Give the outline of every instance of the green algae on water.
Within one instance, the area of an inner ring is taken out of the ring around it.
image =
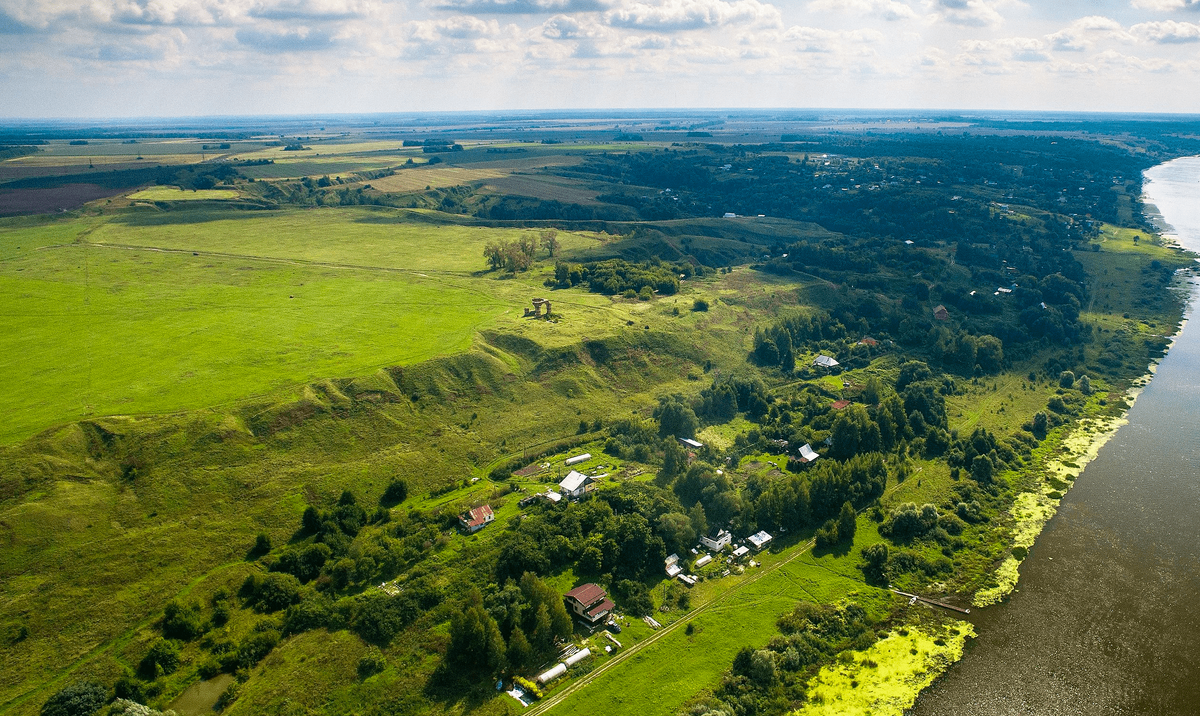
[[[966,640],[976,634],[972,625],[964,621],[957,621],[939,629],[910,626],[903,630],[894,631],[864,651],[847,652],[835,663],[825,667],[808,683],[807,702],[791,716],[899,716],[914,704],[918,694],[962,656]]]

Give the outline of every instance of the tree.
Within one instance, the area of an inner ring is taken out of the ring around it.
[[[862,553],[865,563],[863,570],[865,575],[870,582],[877,584],[886,584],[888,580],[888,574],[887,565],[889,557],[889,549],[886,543],[880,542],[866,547]]]
[[[555,636],[549,610],[546,603],[538,604],[535,614],[532,641],[533,648],[540,654],[547,655],[553,651]]]
[[[107,690],[99,684],[91,681],[77,681],[68,685],[50,697],[41,708],[41,716],[91,716],[99,710],[108,700]]]
[[[257,534],[255,544],[252,550],[252,554],[257,555],[263,555],[269,553],[272,548],[272,543],[270,537],[265,533],[261,532]]]
[[[481,595],[473,589],[466,599],[466,608],[458,611],[451,617],[450,640],[445,657],[447,665],[464,671],[494,673],[502,669],[505,663],[505,644],[496,622],[483,608]]]
[[[766,686],[774,683],[776,676],[776,669],[774,655],[772,651],[765,649],[761,649],[752,652],[748,676],[760,685]]]
[[[1060,387],[1066,389],[1073,387],[1075,380],[1075,376],[1073,372],[1068,370],[1060,373],[1059,382]]]
[[[302,516],[302,527],[305,532],[310,533],[316,533],[320,528],[322,520],[320,513],[316,508],[310,505],[305,510]]]
[[[505,252],[503,246],[495,242],[488,242],[485,246],[483,254],[491,269],[495,270],[503,267],[505,263]]]
[[[1081,393],[1085,395],[1090,395],[1092,392],[1092,388],[1090,378],[1086,375],[1081,375],[1077,382],[1077,386]]]
[[[999,372],[1003,368],[1004,355],[1002,342],[993,335],[982,335],[977,340],[976,361],[985,372],[990,374]]]
[[[689,516],[679,512],[670,512],[662,515],[658,518],[657,525],[658,534],[661,535],[668,551],[675,552],[682,552],[694,543],[697,536]]]
[[[882,399],[882,387],[880,382],[876,376],[872,376],[868,378],[862,394],[862,399],[865,404],[873,406],[879,404]]]
[[[971,472],[973,479],[982,484],[986,484],[992,482],[994,466],[990,458],[986,455],[977,455],[973,460],[971,466]]]
[[[654,409],[653,417],[659,421],[659,437],[693,438],[699,426],[698,420],[693,410],[675,397],[660,398],[659,405]]]
[[[554,257],[560,247],[560,243],[557,239],[557,232],[554,228],[540,232],[540,238],[541,244],[548,252],[550,258]]]
[[[664,455],[662,467],[656,476],[656,484],[661,487],[665,487],[686,468],[686,454],[681,445],[676,440],[668,439],[664,444]]]
[[[506,653],[508,664],[513,671],[519,672],[533,664],[533,650],[522,629],[517,625],[512,631],[508,640]]]
[[[402,479],[395,479],[390,482],[382,495],[380,500],[381,504],[388,507],[392,507],[405,501],[408,495],[408,486],[406,481]]]
[[[158,639],[139,663],[139,672],[147,679],[154,679],[160,676],[173,673],[180,666],[180,656],[178,648],[173,642],[165,639]]]
[[[1045,438],[1048,428],[1048,418],[1046,413],[1042,411],[1038,411],[1034,416],[1032,424],[1032,431],[1034,435],[1040,439]]]
[[[708,534],[708,523],[703,504],[697,503],[689,510],[688,514],[694,530],[697,536],[702,536]]]
[[[840,541],[852,541],[856,533],[856,519],[857,515],[851,503],[847,500],[843,505],[839,514],[838,521],[838,537]]]

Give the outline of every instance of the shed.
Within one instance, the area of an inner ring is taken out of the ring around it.
[[[684,447],[689,448],[696,450],[703,448],[704,444],[697,441],[693,439],[687,438],[678,438],[678,440]]]
[[[698,569],[713,561],[711,555],[705,554],[700,557],[694,562],[694,568]]]
[[[683,574],[678,575],[678,579],[686,585],[690,587],[695,585],[696,581],[697,581],[695,577],[689,575]]]
[[[749,548],[743,546],[736,549],[732,554],[732,559],[739,560],[749,554]]]

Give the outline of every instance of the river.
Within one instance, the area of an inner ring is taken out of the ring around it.
[[[962,660],[920,697],[910,713],[921,716],[1150,715],[1200,715],[1200,316],[1193,315],[1128,415],[1128,420],[1080,475],[1022,565],[1018,590],[1007,603],[977,612],[973,617],[979,635]],[[1157,206],[1179,244],[1200,253],[1200,157],[1188,157],[1154,167],[1146,172],[1145,200]],[[1200,293],[1193,284],[1192,307]]]

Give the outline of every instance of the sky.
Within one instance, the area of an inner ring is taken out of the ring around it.
[[[1200,0],[0,0],[0,118],[76,118],[529,109],[650,108],[844,108],[1200,112]]]

